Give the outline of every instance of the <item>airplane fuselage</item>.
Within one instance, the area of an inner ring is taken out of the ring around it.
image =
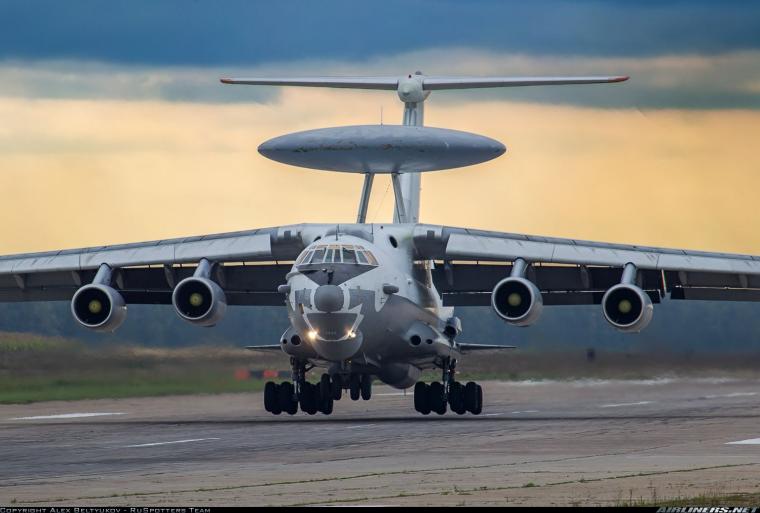
[[[452,345],[444,332],[451,309],[444,307],[432,281],[432,261],[415,261],[411,245],[411,232],[402,226],[368,225],[369,232],[364,236],[337,234],[318,239],[304,249],[287,277],[287,307],[291,325],[280,339],[285,353],[329,368],[331,373],[356,372],[375,375],[388,384],[401,388],[411,387],[418,379],[421,369],[432,365],[436,358],[450,354]]]

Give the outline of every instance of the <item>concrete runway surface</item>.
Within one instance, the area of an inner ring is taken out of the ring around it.
[[[261,394],[241,394],[63,402],[0,406],[0,504],[9,505],[314,505],[318,504],[403,505],[578,505],[617,504],[631,500],[686,497],[707,493],[760,492],[760,380],[703,378],[634,381],[484,382],[485,408],[482,416],[422,416],[413,411],[412,397],[384,386],[375,386],[371,402],[352,402],[344,396],[330,417],[319,415],[273,416],[263,412]]]

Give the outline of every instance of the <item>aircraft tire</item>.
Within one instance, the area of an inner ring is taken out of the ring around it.
[[[464,414],[467,410],[465,406],[464,393],[464,389],[463,385],[459,382],[455,382],[451,384],[449,392],[449,405],[452,411],[460,415]]]
[[[340,375],[336,374],[332,379],[331,384],[332,396],[333,400],[340,400],[342,396],[342,379]]]
[[[472,412],[474,415],[478,415],[482,412],[483,404],[483,394],[481,385],[477,384],[476,387],[476,406]]]
[[[333,412],[334,402],[332,396],[329,396],[323,399],[320,399],[319,410],[322,414],[329,415]]]
[[[372,379],[370,375],[364,375],[361,376],[360,392],[361,398],[366,401],[371,400],[372,390]]]
[[[478,401],[478,390],[479,386],[474,382],[468,382],[464,388],[464,402],[466,410],[474,414],[479,414],[482,409],[482,390],[480,394],[481,402],[479,406]]]
[[[416,382],[414,390],[414,402],[415,410],[420,413],[424,415],[428,415],[430,413],[429,388],[427,384],[423,382]]]
[[[320,381],[318,385],[320,402],[325,401],[332,396],[332,387],[330,377],[329,375],[325,373],[321,377]]]
[[[349,381],[349,387],[350,395],[351,399],[355,401],[360,398],[361,391],[360,376],[355,373],[351,375]]]
[[[275,414],[279,414],[280,412],[278,397],[279,387],[276,383],[270,381],[265,384],[264,391],[264,407],[267,412]]]
[[[316,414],[317,410],[318,391],[316,385],[308,382],[304,382],[301,388],[301,393],[299,399],[301,410],[310,415]]]
[[[278,400],[281,411],[285,412],[293,416],[298,410],[298,402],[294,398],[294,387],[292,383],[286,381],[279,385]]]
[[[445,398],[445,390],[443,384],[439,382],[432,382],[429,387],[429,400],[431,411],[441,415],[445,414],[447,410],[447,404]]]

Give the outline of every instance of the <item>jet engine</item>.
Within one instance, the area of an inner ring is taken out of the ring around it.
[[[637,269],[631,264],[627,264],[620,283],[609,289],[602,298],[602,309],[606,320],[616,328],[625,332],[638,332],[647,327],[653,318],[653,307],[650,297],[639,287],[633,283]]]
[[[126,319],[127,309],[125,301],[120,293],[110,286],[111,276],[111,268],[104,264],[99,270],[93,282],[78,289],[71,300],[71,309],[73,317],[81,324],[87,328],[98,331],[109,332],[116,330]]]
[[[225,293],[218,284],[210,279],[211,263],[202,258],[194,275],[183,280],[175,287],[172,296],[172,303],[179,316],[189,322],[201,326],[213,326],[222,319],[226,311],[227,303]]]
[[[543,308],[543,302],[541,294],[536,285],[524,277],[527,265],[523,259],[517,259],[513,265],[511,276],[502,280],[494,287],[491,297],[491,303],[493,308],[500,317],[511,324],[518,326],[528,326],[534,324],[538,319]]]

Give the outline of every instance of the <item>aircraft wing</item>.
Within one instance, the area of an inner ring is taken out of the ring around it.
[[[760,256],[719,253],[605,243],[466,229],[433,225],[417,225],[413,236],[418,258],[437,261],[433,274],[435,284],[442,296],[445,306],[490,306],[490,293],[499,280],[509,276],[514,259],[521,258],[532,264],[526,277],[535,283],[541,291],[545,305],[599,304],[606,290],[620,282],[623,266],[632,262],[638,269],[638,284],[655,303],[668,293],[671,299],[694,300],[760,301]]]
[[[171,304],[171,295],[174,285],[186,277],[191,276],[201,258],[218,263],[214,278],[224,289],[229,305],[283,305],[284,296],[277,292],[278,285],[285,283],[285,276],[309,239],[310,231],[323,232],[326,225],[292,225],[228,233],[127,244],[5,256],[0,257],[0,302],[56,300],[69,300],[80,286],[91,282],[101,264],[107,264],[116,271],[113,285],[122,295],[127,303],[140,304]]]

